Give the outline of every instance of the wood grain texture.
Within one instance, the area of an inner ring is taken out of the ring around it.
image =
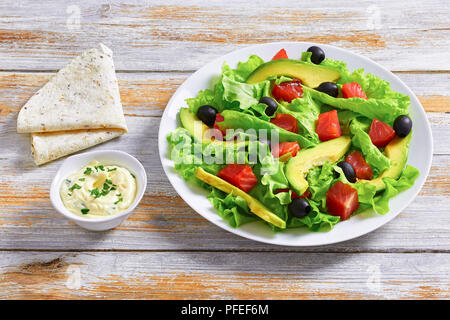
[[[271,1],[187,1],[182,3],[172,0],[149,1],[129,0],[125,2],[113,1],[106,3],[85,0],[76,2],[55,0],[42,2],[21,0],[10,3],[0,3],[0,69],[56,70],[62,67],[69,57],[77,55],[80,51],[94,46],[99,42],[103,42],[114,50],[117,70],[149,70],[153,71],[196,70],[207,62],[226,53],[251,44],[279,41],[306,41],[332,44],[346,48],[369,57],[393,70],[450,70],[450,61],[448,54],[450,47],[450,26],[448,20],[449,9],[444,0],[410,0],[406,6],[400,1],[359,1],[357,6],[351,1],[341,1],[338,6],[335,1],[294,2],[289,0]]]
[[[189,77],[191,73],[163,73],[159,72],[141,73],[129,73],[119,72],[118,75],[121,98],[125,114],[129,116],[161,116],[170,98],[179,86]],[[56,73],[49,72],[0,72],[0,121],[4,121],[9,115],[19,111],[23,104]],[[426,112],[439,113],[450,113],[450,73],[431,73],[427,72],[419,73],[410,72],[406,73],[402,72],[397,74],[413,91],[419,98]]]
[[[449,284],[450,253],[426,254],[353,254],[343,253],[338,255],[330,253],[250,253],[222,252],[218,253],[170,252],[121,253],[117,252],[93,253],[50,253],[4,252],[0,254],[0,298],[77,299],[239,299],[296,299],[444,299],[449,297]]]
[[[115,230],[101,234],[88,232],[77,227],[55,212],[48,199],[49,188],[53,174],[62,160],[37,168],[28,154],[28,139],[26,135],[15,134],[15,116],[11,114],[0,137],[0,144],[5,146],[0,162],[0,232],[3,240],[0,244],[0,248],[8,249],[19,248],[37,248],[83,250],[113,249],[120,250],[188,250],[194,248],[198,250],[296,250],[292,248],[283,248],[256,243],[230,234],[216,227],[189,208],[174,191],[161,168],[158,151],[155,149],[160,117],[127,117],[129,133],[117,139],[99,146],[94,149],[119,149],[134,155],[142,162],[148,174],[148,183],[146,195],[134,214]],[[450,217],[447,213],[449,204],[448,139],[445,135],[439,134],[439,130],[445,131],[450,120],[450,114],[430,113],[430,120],[438,125],[433,126],[434,136],[445,138],[436,144],[434,161],[428,181],[415,201],[395,220],[379,230],[355,241],[349,241],[342,244],[324,247],[319,250],[364,252],[367,251],[424,251],[441,250],[446,251],[450,249]],[[305,250],[316,251],[317,247]]]

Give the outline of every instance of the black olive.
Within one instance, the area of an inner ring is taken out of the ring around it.
[[[406,137],[410,132],[412,128],[412,121],[409,117],[405,115],[400,115],[402,116],[399,116],[395,119],[393,127],[398,137]]]
[[[337,85],[335,83],[331,82],[324,82],[322,83],[315,89],[321,92],[325,93],[333,97],[337,97],[339,93],[339,89]]]
[[[211,106],[209,105],[203,105],[198,109],[197,113],[197,117],[204,123],[211,128],[214,124],[216,119],[217,110]]]
[[[273,98],[269,97],[262,97],[259,102],[267,105],[267,108],[265,110],[265,114],[270,117],[271,116],[276,112],[278,106],[276,101]]]
[[[319,47],[315,46],[311,46],[311,47],[307,49],[307,52],[311,52],[312,53],[311,57],[311,61],[315,64],[320,64],[325,58],[325,54],[323,50]]]
[[[308,201],[303,198],[294,198],[290,204],[289,203],[288,208],[292,216],[299,218],[305,217],[311,210],[311,207]]]
[[[342,161],[337,164],[337,166],[339,166],[341,168],[344,174],[348,181],[352,183],[356,182],[356,175],[354,170],[350,163],[349,163],[345,161]]]

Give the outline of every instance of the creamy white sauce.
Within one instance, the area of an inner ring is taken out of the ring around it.
[[[136,180],[132,173],[125,168],[113,165],[103,165],[97,161],[93,161],[78,171],[67,178],[62,184],[60,190],[60,195],[63,203],[68,210],[73,213],[80,216],[90,218],[102,218],[119,214],[129,208],[136,196],[137,185]]]

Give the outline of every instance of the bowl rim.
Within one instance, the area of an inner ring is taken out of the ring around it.
[[[100,224],[122,218],[128,215],[137,207],[146,191],[147,185],[147,177],[145,169],[141,162],[133,156],[126,152],[118,150],[94,150],[92,151],[85,152],[67,157],[60,165],[53,178],[50,190],[50,199],[54,209],[70,220],[77,222],[92,224]],[[92,219],[79,216],[69,211],[62,202],[59,190],[61,182],[74,172],[63,173],[63,168],[70,162],[80,158],[87,158],[86,163],[93,160],[94,157],[100,155],[107,155],[114,159],[114,155],[122,155],[127,161],[132,162],[139,168],[139,172],[130,171],[130,168],[125,168],[135,175],[138,183],[141,179],[142,189],[137,185],[137,192],[133,203],[124,211],[112,216],[107,216],[104,218],[98,218]],[[57,199],[61,202],[60,204]]]
[[[281,46],[319,46],[325,49],[329,48],[345,55],[353,55],[370,65],[374,65],[383,72],[387,73],[399,83],[406,91],[411,100],[411,105],[413,102],[419,106],[417,110],[421,118],[425,119],[426,125],[425,129],[430,138],[429,142],[430,152],[425,169],[421,170],[419,178],[423,175],[423,180],[414,182],[418,186],[414,193],[405,201],[399,207],[396,214],[392,214],[380,223],[375,223],[369,228],[353,233],[345,238],[324,241],[311,244],[292,243],[280,242],[273,238],[266,238],[248,231],[230,227],[226,223],[222,224],[218,223],[206,215],[200,212],[192,206],[186,195],[180,192],[181,188],[175,184],[171,177],[174,173],[170,172],[170,168],[165,165],[167,150],[162,150],[166,137],[162,135],[164,130],[161,124],[158,133],[158,141],[160,158],[165,174],[178,195],[197,213],[216,226],[241,237],[268,244],[275,245],[297,247],[306,247],[330,245],[354,239],[367,234],[385,225],[399,215],[417,196],[426,181],[431,167],[433,155],[433,138],[430,124],[425,111],[422,105],[414,93],[399,77],[382,65],[369,58],[345,48],[341,48],[333,45],[310,42],[282,41],[280,42],[270,42],[254,45],[242,47],[220,56],[203,65],[186,79],[177,89],[167,104],[161,119],[161,123],[164,118],[167,117],[170,111],[168,107],[174,102],[187,86],[188,81],[192,78],[197,77],[206,69],[242,52],[253,50],[263,47]],[[181,107],[179,106],[177,113]]]

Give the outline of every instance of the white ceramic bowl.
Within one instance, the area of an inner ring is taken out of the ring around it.
[[[55,176],[51,184],[50,197],[52,204],[57,211],[67,218],[83,228],[94,231],[102,231],[114,228],[121,224],[130,214],[134,210],[141,200],[146,189],[147,182],[147,178],[145,170],[141,163],[137,159],[125,152],[112,150],[101,150],[88,152],[68,157],[62,164]],[[79,216],[67,210],[62,201],[60,195],[60,189],[61,185],[66,178],[79,170],[90,162],[95,160],[100,162],[105,165],[117,165],[125,168],[135,175],[137,184],[137,190],[135,199],[128,209],[116,215],[102,218],[91,219]]]
[[[159,151],[163,167],[172,185],[185,202],[205,218],[222,228],[238,235],[261,242],[290,246],[310,246],[330,244],[348,240],[368,233],[380,227],[394,218],[415,198],[425,181],[431,165],[433,151],[431,130],[425,113],[419,101],[412,91],[395,75],[388,70],[371,60],[347,50],[328,45],[302,42],[279,42],[253,46],[234,51],[219,58],[207,64],[192,75],[179,87],[169,102],[165,110],[161,121],[159,133]],[[304,228],[289,229],[282,232],[275,233],[267,226],[261,222],[248,223],[238,228],[232,228],[221,218],[206,197],[207,191],[187,183],[175,172],[173,162],[168,157],[168,150],[167,135],[181,125],[177,116],[180,107],[187,107],[184,99],[195,97],[200,89],[211,88],[211,82],[221,71],[222,64],[226,61],[234,69],[239,61],[246,61],[250,54],[257,54],[267,62],[282,48],[286,49],[288,56],[293,59],[298,59],[302,51],[306,51],[311,45],[317,45],[325,51],[326,57],[346,62],[349,70],[364,68],[365,72],[374,74],[389,82],[393,90],[400,92],[409,96],[411,101],[410,111],[413,122],[412,140],[410,146],[408,163],[419,170],[420,174],[413,187],[399,194],[390,200],[390,211],[384,215],[379,215],[369,212],[360,214],[337,224],[330,232],[311,232]]]

